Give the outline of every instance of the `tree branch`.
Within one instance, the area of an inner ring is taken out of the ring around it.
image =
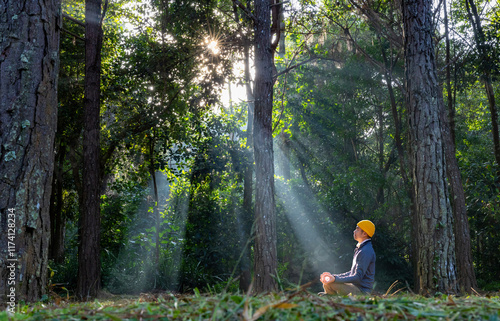
[[[383,64],[376,60],[363,49],[355,40],[351,34],[348,28],[347,28],[343,30],[348,37],[349,35],[349,38],[352,42],[358,51],[359,50],[362,54],[362,55],[366,57],[372,64],[376,66],[382,70],[386,70],[386,68]]]
[[[105,0],[105,1],[101,17],[100,24],[102,28],[104,18],[105,18],[106,13],[108,8],[108,4],[109,0]]]
[[[62,31],[84,42],[85,42],[85,38],[81,37],[74,33],[64,28],[61,28],[61,32]]]
[[[279,73],[276,74],[275,79],[282,75],[287,73],[292,70],[313,60],[320,59],[322,59],[319,57],[312,57],[302,62],[298,63],[295,65],[289,67]]]
[[[402,48],[404,45],[403,41],[403,37],[395,32],[387,23],[382,20],[380,12],[375,11],[374,9],[370,8],[368,3],[364,1],[356,0],[348,0],[352,5],[363,14],[364,14],[373,28],[380,34],[384,35],[391,41],[395,43],[398,47]]]
[[[233,0],[234,3],[241,9],[242,9],[245,14],[255,22],[257,21],[256,17],[250,12],[250,10],[244,6],[241,2],[237,0]]]
[[[280,2],[273,4],[271,4],[270,7],[281,5],[291,2],[289,1],[282,1],[284,2]]]
[[[85,27],[85,23],[82,22],[76,19],[65,13],[63,13],[63,18],[65,18],[81,26]]]

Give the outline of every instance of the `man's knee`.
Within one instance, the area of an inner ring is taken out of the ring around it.
[[[336,294],[343,295],[354,294],[356,295],[361,293],[360,289],[353,284],[349,283],[341,283],[331,282],[333,283],[326,284],[324,285],[324,289],[327,294]]]

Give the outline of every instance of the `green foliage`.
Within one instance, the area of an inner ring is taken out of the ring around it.
[[[287,57],[279,61],[279,67],[285,68],[304,45],[314,49],[317,61],[300,66],[278,80],[276,87],[283,93],[277,97],[275,118],[280,119],[280,125],[277,129],[278,157],[290,166],[290,173],[285,173],[282,165],[278,170],[279,175],[291,177],[287,182],[276,181],[279,201],[278,247],[291,258],[289,278],[296,283],[301,276],[306,280],[312,280],[323,271],[330,270],[339,273],[349,270],[352,262],[352,230],[358,220],[371,218],[377,226],[374,244],[377,254],[377,289],[387,288],[396,279],[411,282],[409,211],[410,205],[407,188],[400,175],[399,163],[395,161],[394,122],[392,121],[389,96],[381,73],[365,56],[358,53],[351,41],[342,37],[348,26],[352,34],[356,33],[356,41],[374,60],[381,59],[380,42],[363,21],[357,21],[345,11],[351,11],[346,7],[328,7],[323,13],[330,16],[331,24],[311,25],[321,30],[318,36],[292,34],[293,42]],[[402,67],[398,64],[393,67],[393,78],[401,76]],[[388,43],[382,42],[387,56],[398,53],[390,51]],[[401,105],[402,99],[400,93],[396,92],[396,103]]]
[[[118,179],[110,186],[111,192],[101,197],[101,242],[102,252],[101,250],[102,277],[105,285],[109,283],[110,275],[115,268],[119,254],[124,245],[128,242],[129,232],[132,221],[139,210],[142,201],[144,197],[144,191],[143,186],[132,181]]]
[[[223,117],[214,117],[206,120],[205,140],[197,149],[197,154],[192,165],[190,178],[191,182],[189,205],[186,227],[186,241],[183,251],[183,260],[181,272],[182,290],[192,289],[196,287],[213,286],[220,282],[224,283],[231,278],[231,274],[238,262],[238,258],[243,247],[247,240],[241,238],[238,232],[242,228],[238,225],[240,220],[239,215],[242,211],[240,201],[242,197],[242,188],[240,184],[244,160],[244,151],[235,136],[235,129],[234,124]]]
[[[238,169],[243,161],[241,144],[234,138],[235,125],[222,115],[201,120],[188,145],[177,143],[168,148],[157,144],[155,166],[159,171],[155,174],[158,188],[160,221],[158,233],[155,225],[156,215],[153,209],[154,202],[150,196],[154,192],[151,184],[145,190],[131,181],[140,181],[135,165],[127,172],[117,172],[113,184],[125,198],[117,200],[124,210],[130,209],[125,220],[118,219],[109,230],[115,231],[119,226],[119,221],[128,226],[127,232],[122,234],[122,243],[109,266],[109,271],[104,277],[104,286],[113,293],[134,293],[155,289],[188,290],[197,287],[203,288],[208,287],[219,290],[226,285],[237,262],[242,240],[235,234],[226,231],[237,230],[237,214],[240,207],[241,188],[238,184]],[[117,164],[122,168],[134,154],[140,155],[145,150],[139,144],[127,151],[127,157]],[[126,203],[134,195],[141,205],[132,207]],[[156,264],[157,234],[159,238],[159,260]],[[162,138],[158,130],[154,137]],[[106,232],[104,236],[110,238],[111,232]],[[143,169],[151,165],[142,163]],[[112,245],[106,243],[106,251]],[[128,188],[134,188],[134,192],[129,191]],[[120,218],[116,214],[111,217]]]
[[[184,234],[185,217],[177,215],[185,212],[185,185],[180,177],[189,166],[194,148],[203,138],[199,129],[203,111],[215,102],[222,83],[228,72],[230,60],[210,54],[204,44],[204,37],[216,35],[205,31],[218,24],[213,13],[216,1],[188,2],[177,1],[171,4],[168,12],[156,10],[162,6],[160,2],[140,2],[125,6],[126,1],[113,1],[108,5],[103,27],[104,35],[101,88],[101,154],[102,186],[95,187],[105,191],[101,199],[102,228],[101,249],[103,286],[114,291],[131,292],[144,289],[161,288],[176,288]],[[59,122],[56,148],[62,156],[57,170],[64,174],[63,193],[81,196],[81,148],[84,65],[83,27],[70,19],[64,18],[65,32],[61,40],[61,68],[59,88]],[[79,206],[65,201],[62,205],[68,221],[66,225],[66,257],[63,264],[56,264],[59,280],[74,286],[75,265],[78,242],[76,229],[79,213]],[[169,171],[172,194],[162,195],[162,221],[158,232],[150,220],[155,220],[151,199],[152,186],[147,187],[151,168]],[[84,1],[64,0],[63,12],[77,20],[84,21]],[[161,248],[160,262],[152,265],[157,238],[159,232]],[[200,28],[193,28],[194,20]]]
[[[160,204],[161,209],[160,235],[160,257],[159,266],[155,266],[155,258],[156,234],[154,213],[148,205],[152,202],[147,200],[147,188],[142,194],[141,203],[135,214],[130,216],[131,220],[126,236],[114,262],[110,267],[109,275],[104,279],[106,288],[113,293],[137,293],[143,291],[148,291],[156,288],[177,289],[177,277],[180,261],[180,253],[182,249],[184,234],[184,219],[185,207],[184,202],[185,196],[185,188],[181,180],[169,185],[165,177],[161,175],[157,175],[160,191],[159,196],[162,200]]]
[[[497,232],[500,227],[500,191],[498,186],[496,168],[498,167],[492,162],[491,155],[491,141],[487,139],[488,135],[479,135],[472,130],[463,140],[464,145],[458,156],[462,170],[464,174],[464,187],[467,197],[467,207],[471,232],[471,239],[476,271],[480,287],[491,286],[491,280],[496,280],[499,276],[498,268],[494,262],[500,259],[498,251],[500,244],[496,236]],[[475,147],[469,148],[473,142]]]

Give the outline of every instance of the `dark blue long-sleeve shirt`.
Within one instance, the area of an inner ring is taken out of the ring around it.
[[[353,260],[351,271],[340,274],[334,274],[335,278],[335,282],[342,283],[351,283],[357,286],[362,292],[371,293],[374,281],[376,256],[370,239],[360,245],[360,247],[356,249]]]

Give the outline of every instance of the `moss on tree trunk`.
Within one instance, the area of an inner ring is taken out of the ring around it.
[[[37,301],[46,291],[47,281],[48,249],[50,234],[49,208],[54,160],[54,140],[57,123],[57,80],[59,65],[59,25],[60,21],[59,0],[36,1],[2,1],[0,15],[0,131],[1,135],[0,184],[0,302],[6,302],[6,295],[12,292],[11,287],[15,288],[15,300]],[[16,259],[14,272],[6,267]],[[10,234],[9,227],[13,227],[14,235]]]

